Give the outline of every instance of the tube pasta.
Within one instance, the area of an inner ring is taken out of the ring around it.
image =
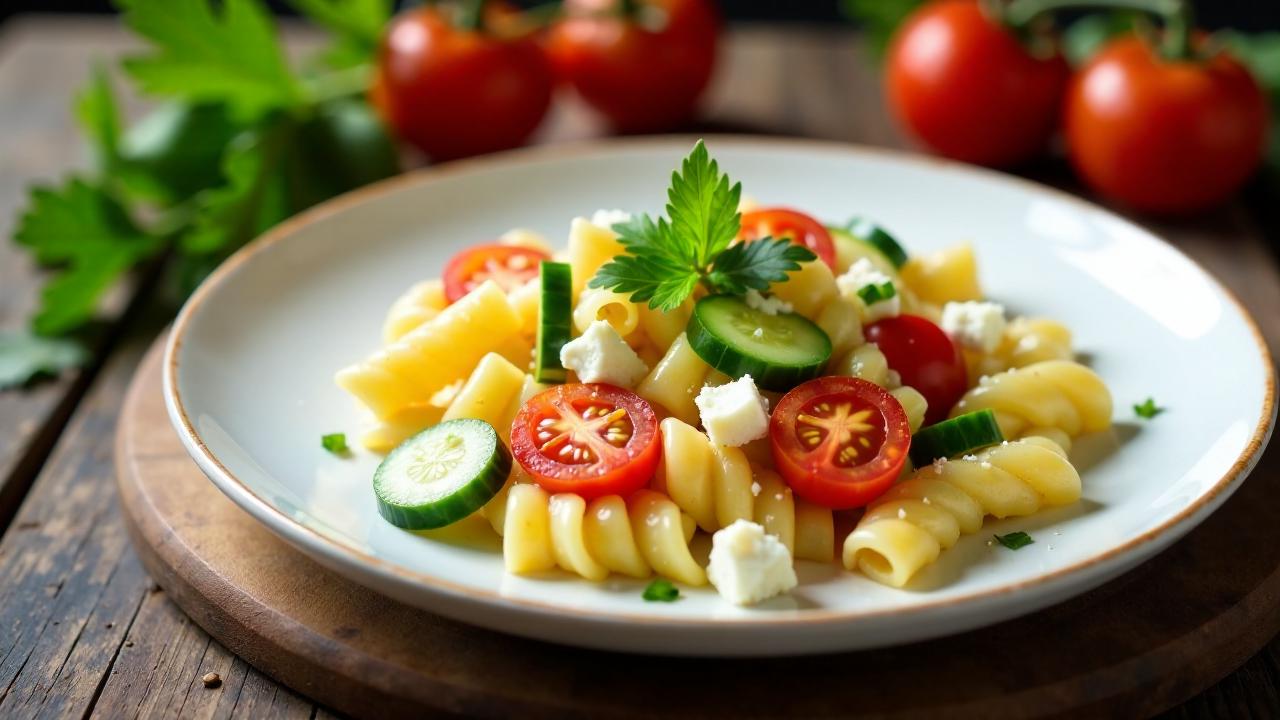
[[[659,404],[674,416],[689,424],[697,424],[699,416],[694,400],[705,382],[711,369],[692,349],[686,336],[682,331],[663,356],[636,388],[636,393],[647,400]]]
[[[689,299],[676,309],[665,312],[651,308],[645,303],[638,305],[640,327],[650,342],[657,347],[660,351],[670,347],[683,332],[687,326],[692,314],[693,300]]]
[[[645,490],[638,491],[625,501],[620,496],[605,496],[588,502],[574,494],[549,495],[536,485],[516,484],[508,491],[503,534],[504,561],[509,572],[527,574],[557,567],[593,580],[602,580],[612,572],[643,578],[653,571],[682,583],[695,586],[707,584],[705,572],[692,556],[687,545],[694,529],[685,522],[678,507],[662,494]]]
[[[776,284],[770,289],[776,296],[791,304],[796,312],[810,319],[826,333],[831,340],[834,355],[841,354],[864,342],[862,318],[863,310],[860,299],[847,297],[840,293],[831,270],[824,262],[816,261],[802,264],[801,269],[790,274],[785,282]]]
[[[410,288],[392,304],[384,321],[382,335],[384,343],[393,343],[409,332],[436,316],[448,305],[441,280],[433,279],[417,283]]]
[[[609,290],[589,288],[581,292],[572,313],[573,323],[578,332],[582,334],[595,320],[603,320],[609,323],[618,334],[625,338],[635,332],[640,324],[640,312],[638,307],[624,296]]]
[[[594,225],[589,220],[579,217],[572,221],[569,234],[567,260],[571,267],[573,288],[575,296],[583,290],[599,268],[614,257],[624,252],[624,247],[618,242],[617,235],[612,230]]]
[[[941,306],[950,301],[980,300],[982,296],[973,249],[969,243],[963,243],[929,254],[912,256],[901,270],[902,278],[917,299],[925,303]]]
[[[519,319],[499,287],[488,281],[434,317],[363,361],[339,371],[335,377],[336,383],[367,406],[380,418],[388,418],[404,408],[429,401],[433,394],[451,383],[468,376],[484,355],[500,348],[505,340],[519,330]],[[475,328],[484,328],[485,332],[475,332]]]
[[[937,559],[941,551],[952,547],[962,535],[979,531],[987,514],[999,518],[1030,515],[1045,507],[1071,504],[1082,495],[1079,474],[1066,458],[1063,449],[1043,437],[1030,439],[994,446],[979,455],[937,463],[920,469],[875,501],[843,544],[842,560],[847,569],[859,571],[880,583],[896,587],[904,587],[919,570]]]
[[[553,251],[543,235],[527,228],[515,228],[503,234],[499,239],[499,244],[529,248],[551,255]]]
[[[1112,399],[1107,386],[1092,370],[1071,360],[1051,360],[987,377],[965,395],[951,412],[951,416],[989,408],[994,411],[998,423],[1006,438],[1015,438],[1035,435],[1046,436],[1062,444],[1084,433],[1101,431],[1111,427]]]

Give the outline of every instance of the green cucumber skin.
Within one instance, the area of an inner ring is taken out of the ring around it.
[[[1004,438],[992,410],[986,409],[965,414],[922,429],[913,436],[909,454],[912,463],[918,467],[932,463],[937,459],[966,454],[978,449],[1003,442]]]
[[[536,356],[534,377],[537,381],[543,383],[564,383],[567,379],[567,371],[561,364],[559,356],[560,350],[571,338],[572,286],[571,268],[568,264],[543,261],[540,269],[542,286],[540,301],[539,322],[535,338]]]
[[[784,365],[761,360],[731,347],[708,327],[696,305],[686,331],[691,347],[700,358],[714,369],[736,379],[750,374],[758,387],[779,392],[785,392],[804,382],[820,376],[823,372],[832,352],[829,338],[816,325],[799,315],[794,316],[810,325],[825,340],[825,355],[811,363],[796,365]],[[719,296],[711,296],[699,301],[699,305],[706,301]]]
[[[843,230],[853,237],[865,243],[874,247],[884,255],[896,269],[901,269],[908,260],[908,255],[905,249],[892,234],[880,226],[864,218],[855,216],[846,223]]]
[[[465,518],[485,505],[505,484],[512,467],[512,455],[488,423],[479,420],[461,419],[446,422],[482,423],[492,434],[491,458],[477,477],[448,497],[432,503],[415,506],[398,505],[384,500],[379,490],[384,471],[391,466],[395,455],[412,447],[414,442],[427,433],[436,432],[444,423],[428,428],[407,440],[389,454],[374,473],[373,484],[379,515],[392,524],[405,530],[424,530],[444,527]]]

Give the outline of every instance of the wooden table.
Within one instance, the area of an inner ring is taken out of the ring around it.
[[[107,328],[89,369],[21,392],[0,393],[0,705],[0,717],[48,716],[315,717],[331,713],[262,675],[219,645],[177,609],[148,577],[130,547],[116,502],[112,460],[113,430],[125,387],[146,347],[167,320],[144,281],[134,281],[109,298]],[[708,117],[713,129],[795,134],[895,147],[904,143],[883,114],[876,73],[861,58],[857,36],[830,30],[741,28],[730,35],[721,74],[710,99]],[[24,19],[0,29],[0,232],[7,238],[29,182],[51,181],[84,161],[68,109],[70,96],[85,81],[92,59],[111,59],[134,45],[111,21]],[[1280,273],[1254,214],[1241,203],[1195,220],[1153,226],[1229,284],[1254,312],[1274,351],[1280,344]],[[1280,717],[1280,640],[1273,643],[1210,689],[1168,713],[1168,717]],[[0,329],[21,327],[34,300],[40,277],[23,254],[6,243],[0,244]],[[538,139],[548,141],[593,135],[600,130],[576,105],[560,105]],[[1070,186],[1063,168],[1053,165],[1032,171],[1039,178]],[[206,689],[199,678],[209,671],[222,675],[222,688]],[[296,45],[310,44],[306,34],[289,34]]]

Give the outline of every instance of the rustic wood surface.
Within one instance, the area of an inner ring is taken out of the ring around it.
[[[162,325],[135,283],[121,289],[111,301],[93,364],[82,373],[24,391],[0,394],[0,638],[0,716],[327,717],[326,709],[278,684],[226,650],[186,617],[148,576],[128,544],[113,485],[112,440],[125,389],[146,348]],[[708,104],[709,128],[803,135],[890,146],[903,143],[883,114],[875,73],[863,63],[855,35],[827,30],[744,28],[730,34],[721,73]],[[67,110],[93,59],[112,59],[133,44],[111,22],[28,19],[6,24],[0,32],[0,232],[8,236],[28,182],[50,180],[84,162]],[[1196,221],[1152,225],[1224,280],[1256,315],[1274,351],[1280,345],[1280,280],[1273,255],[1248,209],[1235,204]],[[1204,633],[1205,653],[1221,653],[1220,682],[1168,713],[1170,717],[1280,717],[1280,643],[1274,640],[1235,671],[1227,674],[1250,650],[1220,647],[1210,626]],[[0,242],[0,328],[19,327],[34,299],[39,277],[22,256]],[[597,134],[600,128],[573,103],[562,103],[538,138],[551,141]],[[1177,616],[1183,603],[1160,592],[1162,578],[1140,571],[1123,583],[1142,578],[1152,586],[1146,603],[1134,609],[1135,624],[1161,623]],[[1031,174],[1070,187],[1060,166],[1050,165]],[[1278,473],[1274,450],[1265,459],[1250,484]],[[1280,511],[1274,502],[1259,502],[1256,510],[1276,524]],[[207,690],[199,678],[209,671],[221,674],[221,687]],[[1231,594],[1211,598],[1224,609],[1241,601]],[[1008,672],[1007,666],[978,657],[993,673]],[[1036,657],[1011,658],[1013,666],[1036,662]],[[1183,542],[1166,554],[1185,552]],[[1113,652],[1102,642],[1095,652]]]

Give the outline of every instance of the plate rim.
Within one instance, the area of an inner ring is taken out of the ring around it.
[[[712,133],[701,135],[682,134],[593,139],[526,147],[412,170],[339,195],[288,218],[237,250],[209,275],[184,304],[173,323],[163,353],[163,387],[168,414],[190,456],[219,489],[272,532],[295,545],[323,553],[330,560],[398,582],[409,582],[425,592],[536,615],[562,617],[567,611],[582,621],[639,623],[649,626],[781,627],[839,625],[853,621],[942,611],[1036,587],[1052,588],[1055,583],[1121,557],[1136,554],[1152,543],[1168,537],[1166,548],[1215,510],[1256,464],[1268,442],[1276,421],[1277,372],[1267,342],[1251,313],[1213,273],[1147,225],[1061,189],[996,170],[902,150],[824,139]],[[410,186],[438,182],[456,174],[481,169],[540,162],[572,155],[589,155],[600,150],[691,145],[699,138],[710,144],[817,150],[853,157],[871,157],[926,168],[943,168],[1052,197],[1138,228],[1199,270],[1236,308],[1249,330],[1264,367],[1263,409],[1246,446],[1222,477],[1174,516],[1134,538],[1065,567],[1019,581],[946,599],[872,611],[802,610],[802,616],[702,618],[627,613],[566,606],[473,588],[397,565],[334,540],[301,523],[267,501],[231,472],[206,445],[190,420],[178,388],[179,356],[192,317],[219,287],[259,253],[303,229],[360,204]]]

